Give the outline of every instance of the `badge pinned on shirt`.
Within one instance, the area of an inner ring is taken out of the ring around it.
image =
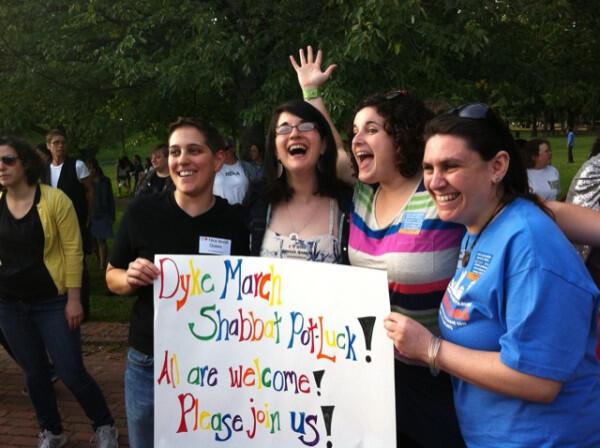
[[[425,219],[425,213],[421,212],[405,212],[403,215],[401,228],[399,229],[399,233],[410,234],[416,234],[420,233],[422,227]]]
[[[220,255],[231,255],[231,240],[213,237],[205,236],[199,236],[199,254]]]

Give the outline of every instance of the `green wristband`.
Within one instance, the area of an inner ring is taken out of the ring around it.
[[[318,87],[312,87],[310,88],[302,88],[303,98],[306,102],[307,101],[320,97],[321,95]]]

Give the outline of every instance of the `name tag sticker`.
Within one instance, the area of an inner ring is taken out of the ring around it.
[[[231,240],[213,237],[203,236],[199,236],[199,254],[224,255],[231,255]]]
[[[425,213],[415,212],[405,212],[403,216],[403,221],[398,233],[415,234],[419,234],[425,219]]]

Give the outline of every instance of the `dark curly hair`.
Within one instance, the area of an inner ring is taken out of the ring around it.
[[[412,178],[421,171],[424,151],[424,144],[423,133],[425,125],[434,115],[421,100],[404,90],[399,90],[386,94],[378,93],[364,98],[354,110],[354,117],[361,110],[367,107],[372,107],[385,119],[384,129],[394,140],[396,151],[395,157],[396,167],[401,175],[406,178]],[[356,173],[358,169],[355,159],[350,157]],[[353,135],[352,127],[347,135]]]
[[[285,169],[281,177],[277,177],[276,137],[275,130],[279,117],[284,111],[297,116],[303,120],[316,123],[321,138],[325,143],[325,152],[320,158],[319,165],[320,169],[317,169],[317,189],[315,193],[324,196],[335,197],[338,189],[343,185],[336,176],[336,171],[337,150],[334,138],[330,127],[324,116],[313,105],[301,100],[292,100],[277,107],[274,111],[267,137],[264,160],[267,200],[273,204],[283,200],[287,201],[293,196],[293,190],[287,182]]]
[[[23,167],[28,185],[34,185],[38,183],[46,166],[39,154],[25,141],[16,137],[0,137],[0,146],[8,146],[14,149]]]

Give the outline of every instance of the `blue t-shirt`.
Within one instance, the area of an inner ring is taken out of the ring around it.
[[[554,402],[547,404],[531,402],[485,390],[453,377],[456,406],[462,433],[469,446],[505,447],[510,446],[559,446],[600,447],[600,365],[594,353],[597,336],[596,320],[599,292],[573,248],[552,220],[530,201],[518,199],[509,204],[481,234],[464,269],[459,261],[455,275],[449,285],[440,307],[439,322],[443,339],[472,349],[500,352],[501,363],[519,372],[562,382],[563,386]],[[462,250],[473,242],[474,234],[463,237]]]
[[[575,136],[574,132],[570,131],[569,131],[567,135],[567,145],[570,146],[574,146]]]

